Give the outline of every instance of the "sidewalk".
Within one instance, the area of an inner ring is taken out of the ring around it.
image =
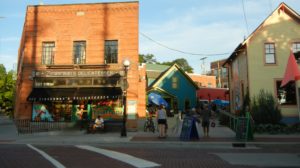
[[[168,133],[168,137],[165,139],[158,139],[158,133],[147,132],[143,132],[143,128],[144,120],[139,120],[138,124],[138,128],[139,128],[137,132],[127,132],[127,137],[120,137],[120,132],[114,132],[91,134],[87,134],[83,131],[72,129],[66,129],[59,131],[46,132],[30,134],[22,134],[18,135],[16,128],[13,122],[5,116],[0,115],[0,143],[8,143],[25,144],[29,143],[42,144],[76,144],[117,143],[124,143],[139,144],[148,143],[181,144],[192,145],[199,144],[197,145],[218,144],[230,144],[238,142],[235,138],[235,133],[231,130],[229,128],[217,125],[216,127],[210,129],[210,138],[203,138],[201,125],[199,131],[200,139],[191,141],[181,141],[179,138],[180,132],[179,134],[178,129],[180,126],[175,118],[169,118],[168,121],[169,126]],[[255,140],[246,142],[250,144],[263,143],[287,143],[300,144],[300,134],[293,135],[255,135]]]

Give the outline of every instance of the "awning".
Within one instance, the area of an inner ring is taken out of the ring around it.
[[[300,73],[297,62],[296,61],[295,57],[292,51],[290,51],[290,54],[287,64],[284,76],[280,87],[282,87],[289,83],[291,81],[296,81],[300,79]]]
[[[32,101],[53,101],[74,100],[88,100],[107,99],[114,99],[119,97],[123,94],[121,88],[117,87],[103,87],[101,88],[34,88],[28,97],[27,100]]]

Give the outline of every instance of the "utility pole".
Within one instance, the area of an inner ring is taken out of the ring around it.
[[[204,76],[206,72],[205,69],[205,59],[208,57],[203,57],[199,59],[202,61],[201,67],[202,73]]]
[[[220,89],[222,85],[221,84],[221,72],[220,61],[216,62],[218,63],[218,86]]]

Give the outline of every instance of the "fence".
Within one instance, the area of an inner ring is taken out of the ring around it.
[[[235,116],[235,115],[225,111],[221,110],[220,111],[221,115],[225,118],[227,119],[225,119],[226,121],[226,125],[231,129],[234,131],[236,131],[237,121],[238,121],[238,117]]]
[[[225,121],[226,125],[234,131],[235,131],[237,140],[245,140],[245,141],[249,140],[253,140],[253,120],[249,112],[246,112],[246,117],[238,117],[235,115],[224,111],[220,111],[221,114],[224,120],[225,117]]]
[[[61,130],[67,127],[68,125],[68,123],[66,122],[38,122],[32,121],[29,119],[16,119],[18,120],[14,120],[14,122],[17,128],[18,134],[30,134],[40,132],[45,132],[50,131]]]

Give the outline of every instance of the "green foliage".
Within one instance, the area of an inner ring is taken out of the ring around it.
[[[253,118],[256,124],[278,124],[282,118],[280,110],[278,107],[276,102],[272,94],[263,90],[260,90],[260,93],[256,96],[253,97],[251,107],[251,112],[253,116]]]
[[[180,59],[176,59],[170,62],[163,62],[160,64],[167,65],[173,65],[175,63],[179,65],[184,71],[189,73],[193,73],[193,68],[190,66],[185,58],[178,58]]]
[[[152,54],[145,54],[147,55],[143,54],[139,54],[139,63],[146,63],[153,64],[158,63],[156,60],[154,55]]]
[[[154,55],[152,54],[139,54],[139,63],[142,63],[157,64],[172,66],[175,63],[179,65],[184,71],[189,73],[193,73],[193,68],[190,66],[185,58],[182,58],[176,59],[170,62],[169,61],[165,62],[161,62],[161,63],[156,60]]]
[[[244,98],[243,99],[243,103],[242,110],[240,114],[241,116],[245,116],[246,112],[249,112],[250,104],[250,98],[248,90]]]
[[[258,133],[262,133],[279,134],[299,134],[300,132],[300,123],[292,125],[274,124],[260,124],[255,126],[255,132]]]
[[[7,73],[6,74],[6,70],[3,64],[0,64],[0,106],[2,110],[1,112],[12,113],[13,109],[13,105],[15,88],[15,84],[16,82],[13,77],[14,75],[14,71],[10,71]]]

